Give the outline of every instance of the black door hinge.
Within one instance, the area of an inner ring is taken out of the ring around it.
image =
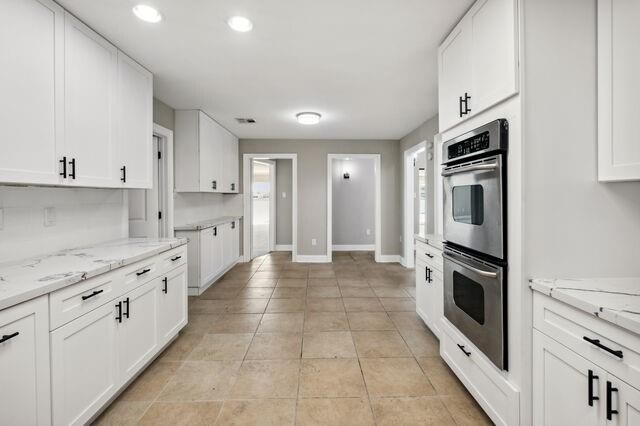
[[[160,210],[158,213],[158,219],[162,219],[162,213]]]
[[[161,159],[162,158],[162,154],[161,151],[158,151],[158,159]]]

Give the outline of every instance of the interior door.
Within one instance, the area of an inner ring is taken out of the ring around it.
[[[152,189],[132,189],[128,191],[129,211],[129,232],[131,237],[165,237],[162,232],[164,228],[162,221],[166,218],[166,214],[163,215],[161,220],[159,212],[162,210],[162,196],[165,190],[164,185],[164,179],[162,179],[162,160],[155,154],[160,152],[160,148],[161,142],[158,136],[153,135],[153,150],[145,155],[152,157]]]
[[[251,174],[251,198],[252,202],[251,211],[251,224],[252,258],[263,255],[275,249],[275,242],[275,162],[271,160],[253,160]]]

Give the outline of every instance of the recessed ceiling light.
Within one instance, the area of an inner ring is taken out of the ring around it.
[[[314,112],[301,112],[296,115],[296,117],[297,121],[301,124],[308,125],[314,125],[319,123],[321,118],[321,114]]]
[[[140,20],[151,23],[157,23],[162,20],[162,16],[158,10],[150,6],[142,4],[138,4],[133,8],[133,12]]]
[[[245,17],[241,16],[234,16],[230,18],[227,23],[234,30],[238,32],[247,32],[252,30],[253,26],[252,21]]]

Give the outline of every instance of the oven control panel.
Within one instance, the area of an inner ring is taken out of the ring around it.
[[[463,156],[469,155],[479,151],[488,150],[490,143],[490,135],[488,131],[483,132],[470,138],[453,144],[448,147],[448,159],[451,160]]]

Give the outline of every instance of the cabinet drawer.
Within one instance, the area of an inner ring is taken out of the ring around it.
[[[595,364],[617,376],[623,378],[634,387],[640,388],[640,340],[637,335],[540,293],[534,291],[534,327],[543,333],[561,343]],[[617,352],[621,357],[614,354],[606,349]]]
[[[444,317],[440,322],[441,333],[440,340],[440,354],[461,381],[493,421],[499,425],[513,425],[519,423],[519,393],[504,377],[465,336],[458,332]]]
[[[420,242],[416,242],[416,255],[417,259],[423,261],[428,266],[441,272],[443,271],[443,262],[442,251],[439,250],[429,245]]]
[[[51,293],[49,301],[50,305],[50,330],[53,330],[91,311],[107,302],[116,298],[124,292],[124,287],[123,278],[119,271],[114,271],[98,276]]]
[[[187,245],[182,246],[160,254],[158,257],[159,261],[159,274],[164,274],[180,266],[187,264]]]
[[[125,291],[129,291],[133,289],[137,286],[145,283],[156,277],[161,273],[160,270],[161,264],[159,256],[155,256],[122,268],[122,271]]]

